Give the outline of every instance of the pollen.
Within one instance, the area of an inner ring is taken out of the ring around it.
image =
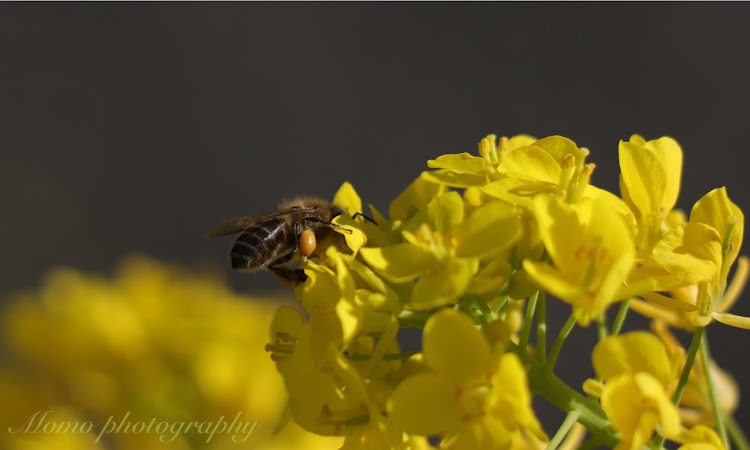
[[[300,254],[304,256],[304,257],[308,257],[315,251],[317,243],[315,234],[310,230],[305,230],[300,234],[298,243]]]

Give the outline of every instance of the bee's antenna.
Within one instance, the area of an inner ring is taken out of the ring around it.
[[[377,223],[371,218],[363,213],[357,212],[351,217],[354,219],[355,219],[359,216],[361,216],[368,220],[374,224],[377,225]]]

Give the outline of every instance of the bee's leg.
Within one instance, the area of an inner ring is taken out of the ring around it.
[[[289,287],[296,287],[305,282],[307,278],[307,276],[302,269],[295,269],[279,266],[269,266],[268,268],[277,279],[282,286]]]
[[[299,238],[303,230],[302,231],[302,226],[300,222],[294,222],[293,227],[295,235],[295,242],[298,241]]]

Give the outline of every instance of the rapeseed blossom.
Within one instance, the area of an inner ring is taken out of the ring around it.
[[[750,260],[741,255],[745,216],[721,186],[697,201],[688,216],[676,208],[682,177],[683,151],[671,137],[648,140],[636,134],[619,144],[620,192],[611,193],[592,185],[591,151],[560,135],[539,139],[526,135],[505,138],[491,135],[479,141],[478,153],[437,155],[389,205],[387,216],[371,205],[366,208],[353,185],[345,182],[332,199],[346,212],[333,220],[342,239],[329,239],[299,264],[308,279],[293,290],[299,306],[283,305],[272,318],[260,312],[247,316],[256,303],[242,302],[220,285],[181,278],[154,265],[110,285],[88,280],[45,288],[43,296],[68,296],[89,313],[84,319],[65,318],[65,337],[52,352],[34,338],[22,338],[21,330],[38,330],[45,337],[48,310],[6,313],[8,335],[17,340],[16,352],[47,365],[51,379],[65,379],[85,368],[87,383],[99,390],[105,406],[77,402],[64,411],[71,417],[101,413],[127,402],[121,384],[156,375],[155,400],[145,401],[133,385],[128,392],[154,411],[200,411],[209,396],[237,408],[252,400],[266,400],[263,416],[269,445],[286,445],[298,433],[334,440],[334,447],[346,449],[523,449],[609,446],[618,449],[662,448],[666,439],[682,449],[750,448],[734,415],[739,395],[736,382],[712,360],[705,336],[713,322],[750,329],[750,319],[728,313],[740,297],[750,271]],[[569,334],[594,323],[599,337],[591,356],[591,377],[581,389],[562,380],[554,372]],[[264,340],[278,375],[278,389],[258,396],[255,352],[258,338]],[[570,306],[570,315],[555,338],[548,339],[547,304],[558,300]],[[537,416],[531,399],[537,395],[564,413],[562,423],[544,424]],[[651,329],[619,334],[630,308],[652,319]],[[403,352],[399,337],[405,328],[422,329],[420,349]],[[166,320],[187,299],[193,315]],[[682,349],[675,332],[692,333],[690,348]],[[38,393],[19,391],[23,402],[39,404]],[[9,374],[0,385],[24,384],[18,374]],[[197,328],[215,337],[208,339],[185,335]],[[90,439],[72,444],[84,448],[97,448]],[[606,315],[615,308],[618,313],[610,329]],[[324,448],[301,440],[297,448]],[[97,346],[84,340],[98,335]],[[79,359],[63,357],[75,351]],[[588,433],[570,431],[582,426]]]
[[[318,427],[325,423],[335,400],[345,402],[334,435],[362,435],[362,429],[391,429],[390,441],[379,431],[382,448],[411,448],[408,437],[429,437],[442,448],[556,448],[576,421],[585,426],[595,442],[622,449],[661,445],[667,438],[685,448],[724,448],[729,438],[724,423],[734,425],[729,408],[706,419],[707,408],[718,411],[716,392],[697,397],[688,379],[716,385],[698,372],[713,363],[702,357],[694,364],[704,327],[712,320],[744,328],[747,320],[726,312],[738,298],[747,277],[747,261],[739,256],[744,225],[742,213],[720,188],[697,202],[688,220],[676,207],[682,173],[682,148],[670,137],[649,141],[637,135],[620,144],[620,196],[591,185],[595,165],[586,161],[592,152],[559,135],[539,140],[526,135],[507,138],[487,137],[479,143],[479,156],[464,153],[439,156],[389,205],[389,219],[370,206],[371,220],[363,218],[362,201],[348,182],[335,197],[349,214],[335,221],[364,235],[325,252],[327,257],[305,263],[309,285],[297,289],[299,299],[307,305],[319,290],[320,294],[305,325],[315,334],[320,314],[331,320],[319,338],[329,344],[329,356],[360,364],[346,387],[343,374],[327,394],[330,399],[309,411]],[[555,364],[568,334],[576,325],[585,327],[596,321],[601,341],[592,355],[596,377],[585,384],[589,399],[554,375]],[[653,318],[663,331],[670,325],[697,332],[689,352],[675,346],[666,330],[658,336],[641,331],[617,337],[629,305]],[[549,350],[546,341],[546,293],[571,305],[571,316]],[[538,420],[529,402],[533,391],[567,413],[566,419],[551,437]],[[423,328],[421,351],[401,353],[395,340],[399,328]],[[620,311],[611,331],[606,328],[605,313],[618,303]],[[310,370],[334,374],[322,353]],[[358,341],[378,336],[378,343],[355,353]],[[703,421],[687,420],[689,408],[703,410]],[[314,394],[289,388],[291,402]],[[732,439],[742,443],[740,427],[731,426]],[[727,276],[736,260],[735,282],[727,283]],[[367,448],[363,440],[346,448]],[[536,344],[531,338],[536,318]],[[286,380],[292,376],[278,365]]]
[[[221,278],[163,263],[144,257],[127,257],[113,277],[102,277],[63,267],[49,274],[39,289],[17,294],[7,300],[2,313],[2,341],[5,352],[0,373],[0,394],[7,407],[0,408],[1,423],[0,446],[4,449],[165,449],[224,449],[245,445],[260,449],[317,448],[339,449],[343,439],[313,435],[294,424],[272,438],[274,423],[281,417],[285,402],[285,387],[263,349],[269,324],[279,304],[278,299],[254,298],[232,292]],[[96,440],[111,415],[119,422],[128,411],[131,423],[154,419],[176,425],[193,421],[217,422],[222,415],[229,424],[239,412],[241,421],[257,422],[257,428],[241,443],[233,442],[231,434],[217,433],[207,442],[208,434],[191,431],[173,432],[111,432]],[[90,421],[94,427],[89,433],[26,433],[17,430],[37,411],[51,411],[46,419],[60,423]]]

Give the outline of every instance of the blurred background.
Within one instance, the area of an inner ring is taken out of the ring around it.
[[[0,4],[0,85],[4,86],[0,108],[0,200],[4,210],[0,239],[0,296],[39,286],[45,273],[59,265],[110,275],[124,256],[134,252],[223,274],[236,291],[265,295],[278,289],[272,276],[231,273],[227,263],[231,240],[203,239],[203,233],[225,219],[272,209],[283,199],[306,193],[331,198],[343,181],[350,181],[365,201],[383,210],[426,166],[426,160],[445,153],[476,152],[476,143],[487,134],[548,136],[559,133],[590,149],[597,167],[592,183],[618,193],[617,143],[637,132],[650,140],[668,134],[680,142],[686,155],[679,207],[686,209],[713,187],[727,186],[730,197],[745,211],[750,211],[746,139],[750,88],[750,35],[746,30],[749,4],[641,3],[617,4],[473,3],[293,3],[137,3],[129,4]],[[717,324],[709,329],[715,359],[743,385],[750,381],[750,363],[736,352],[750,341],[749,333]],[[589,349],[576,356],[575,342],[593,342],[594,330],[575,331],[559,369],[574,386],[590,375]],[[564,322],[568,308],[552,309],[553,333]],[[748,293],[732,312],[750,316]],[[750,404],[740,404],[739,424],[750,422]],[[561,419],[541,405],[547,424]]]

